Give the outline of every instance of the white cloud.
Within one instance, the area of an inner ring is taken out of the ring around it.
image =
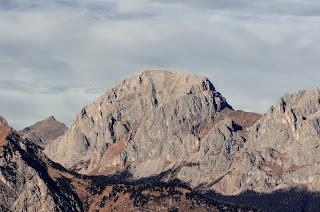
[[[148,0],[123,0],[119,1],[116,1],[116,4],[117,2],[119,12],[124,13],[133,13],[142,12],[146,10],[149,2],[151,1]]]
[[[319,6],[317,2],[309,1],[292,1],[286,9],[284,1],[273,1],[261,4],[249,4],[246,0],[234,1],[160,1],[144,0],[128,1],[102,0],[20,1],[6,0],[6,3],[0,2],[0,25],[0,99],[5,100],[0,106],[1,113],[15,126],[19,128],[39,119],[53,114],[69,124],[76,112],[74,108],[80,108],[121,79],[146,68],[169,68],[208,76],[235,108],[263,112],[283,94],[297,89],[315,87],[320,76],[318,56],[320,52],[319,45],[320,33],[318,12]]]

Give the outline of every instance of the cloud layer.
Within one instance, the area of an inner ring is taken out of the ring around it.
[[[197,1],[181,0],[120,0],[1,0],[0,5],[0,102],[0,112],[14,127],[21,128],[52,114],[68,124],[82,107],[113,86],[121,79],[144,69],[160,68],[171,69],[208,76],[235,108],[252,111],[263,112],[281,96],[286,93],[301,89],[319,86],[320,73],[318,69],[320,65],[318,57],[320,50],[320,5],[318,1],[306,0],[275,0],[265,1],[233,0],[201,0]]]

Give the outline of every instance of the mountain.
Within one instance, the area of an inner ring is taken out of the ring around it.
[[[320,182],[318,176],[319,168],[320,118],[320,98],[319,89],[304,91],[285,96],[264,115],[234,110],[207,78],[166,71],[145,71],[135,76],[126,79],[89,105],[83,108],[74,121],[69,129],[64,135],[48,145],[45,152],[52,160],[62,164],[69,169],[88,175],[102,175],[128,171],[134,180],[167,172],[166,180],[179,179],[198,189],[212,189],[217,192],[228,195],[238,194],[247,190],[266,192],[295,187],[306,187],[312,191],[320,191]]]
[[[320,205],[319,155],[320,133],[320,89],[302,91],[284,96],[263,115],[233,109],[207,78],[161,70],[157,71],[146,71],[124,80],[95,101],[82,109],[70,127],[59,137],[44,144],[44,150],[22,132],[18,133],[8,125],[4,119],[0,117],[0,211],[146,211],[150,210],[187,211],[243,211],[260,209],[266,211],[319,211]],[[32,133],[47,142],[49,126],[56,121],[51,118],[24,131]]]
[[[195,187],[199,186],[209,188],[230,172],[236,153],[241,151],[248,138],[249,132],[248,130],[262,115],[233,110],[224,97],[218,92],[210,81],[204,77],[183,74],[167,71],[144,71],[136,76],[126,79],[114,88],[108,91],[94,102],[83,108],[74,121],[69,129],[64,135],[48,145],[45,151],[48,157],[68,168],[83,174],[92,175],[102,175],[128,171],[132,174],[133,179],[152,176],[167,172],[167,179],[177,178]]]
[[[75,195],[71,192],[67,192],[57,184],[57,180],[60,175],[58,171],[52,167],[50,163],[43,154],[39,151],[38,147],[21,138],[17,132],[7,125],[3,118],[0,118],[0,201],[0,210],[5,211],[81,211],[81,206]]]
[[[248,141],[245,145],[241,154],[241,158],[234,164],[231,174],[221,181],[221,185],[234,191],[253,190],[261,192],[268,192],[280,189],[294,187],[304,187],[311,191],[320,191],[320,180],[318,176],[320,171],[320,151],[319,147],[320,141],[320,88],[308,91],[302,91],[282,97],[276,105],[271,107],[267,113],[259,120],[258,120],[250,130]]]
[[[189,211],[205,211],[209,210],[216,211],[220,210],[247,211],[251,208],[230,204],[222,203],[191,189],[183,183],[178,181],[167,183],[152,179],[145,179],[140,181],[130,182],[126,181],[120,176],[109,176],[89,177],[70,172],[61,166],[49,160],[42,152],[42,148],[23,138],[13,129],[9,127],[4,119],[0,116],[0,211],[108,211],[136,211],[163,210],[176,211],[177,208]]]
[[[44,148],[49,143],[56,139],[65,133],[65,132],[68,128],[62,123],[58,121],[52,116],[51,116],[43,120],[38,122],[31,126],[27,127],[19,132],[24,136],[24,138]]]

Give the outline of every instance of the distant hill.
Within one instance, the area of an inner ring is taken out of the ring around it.
[[[65,133],[65,132],[68,128],[62,123],[58,121],[52,116],[51,116],[43,120],[38,122],[31,126],[27,127],[21,131],[20,132],[23,136],[26,139],[44,148],[46,147],[46,145],[59,137]]]

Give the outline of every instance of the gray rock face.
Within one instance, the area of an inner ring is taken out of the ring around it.
[[[163,71],[146,71],[136,76],[132,77],[123,81],[116,87],[112,89],[93,103],[85,107],[77,117],[65,135],[48,145],[45,151],[48,156],[53,160],[60,163],[69,168],[73,168],[81,173],[90,174],[98,174],[109,173],[114,170],[118,171],[130,167],[136,176],[147,176],[158,173],[176,165],[178,159],[183,161],[182,156],[190,155],[199,150],[199,139],[197,133],[199,126],[212,118],[217,112],[231,108],[223,97],[215,89],[208,79],[195,76],[186,75]]]
[[[54,169],[44,160],[45,156],[38,152],[37,147],[27,143],[21,139],[17,132],[11,129],[1,117],[0,126],[0,207],[0,211],[80,211],[81,209],[78,203],[72,193],[65,193],[57,185],[54,178],[50,175],[55,173]]]
[[[129,169],[134,178],[146,177],[170,170],[172,170],[169,177],[177,177],[195,186],[211,186],[228,173],[233,162],[235,153],[241,150],[247,138],[246,128],[250,127],[261,116],[257,114],[234,111],[221,94],[217,92],[212,84],[207,78],[164,71],[146,71],[136,76],[132,77],[123,81],[93,103],[85,107],[77,117],[69,129],[64,135],[48,145],[45,151],[49,158],[81,173],[92,175],[113,173]]]
[[[0,211],[32,211],[36,212],[41,211],[45,212],[62,211],[115,211],[157,211],[162,210],[169,211],[174,208],[178,208],[184,211],[218,211],[222,210],[237,211],[247,211],[249,207],[238,206],[234,204],[222,203],[193,190],[184,184],[179,182],[163,183],[156,181],[148,180],[147,185],[143,182],[129,182],[124,180],[118,176],[108,176],[90,177],[72,173],[61,166],[49,160],[42,152],[42,148],[27,140],[22,139],[18,133],[9,127],[4,119],[0,117]]]
[[[23,138],[27,139],[32,142],[42,147],[43,149],[46,145],[59,137],[64,134],[67,129],[66,125],[58,121],[52,116],[51,116],[46,119],[38,122],[31,126],[27,127],[21,131],[20,132],[23,136]]]
[[[85,107],[77,117],[66,134],[48,145],[45,152],[51,159],[81,173],[92,175],[105,174],[129,170],[134,179],[166,172],[166,179],[177,178],[189,183],[194,187],[206,189],[210,188],[224,194],[236,194],[249,189],[261,192],[270,192],[277,189],[299,186],[305,186],[314,191],[320,191],[320,181],[318,177],[320,170],[319,164],[320,126],[320,92],[318,88],[312,91],[302,91],[292,95],[285,96],[262,117],[258,114],[234,111],[208,79],[195,76],[186,75],[163,71],[147,71],[125,80],[93,103]]]
[[[316,89],[311,91],[301,91],[295,94],[285,96],[274,106],[258,121],[254,125],[250,130],[248,141],[237,155],[238,160],[232,164],[229,174],[213,187],[216,190],[226,194],[235,194],[245,190],[254,190],[260,192],[270,192],[279,189],[294,187],[305,187],[312,191],[320,191],[320,181],[318,176],[320,171],[319,163],[320,125],[320,90]]]

